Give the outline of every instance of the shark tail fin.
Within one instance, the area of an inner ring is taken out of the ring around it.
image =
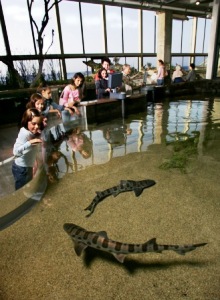
[[[84,209],[85,211],[88,210],[90,211],[89,214],[86,215],[86,217],[88,217],[93,213],[95,209],[95,204],[94,206],[92,202],[89,206]]]
[[[181,255],[185,255],[185,253],[192,251],[199,247],[205,246],[207,243],[202,243],[198,244],[195,244],[187,246],[181,247],[178,249],[174,249],[175,252]]]
[[[94,211],[90,211],[90,213],[86,215],[87,218],[91,216],[93,212]],[[86,210],[86,209],[85,208],[85,210]]]
[[[92,209],[92,205],[91,204],[83,210],[87,211],[85,210],[91,210]]]

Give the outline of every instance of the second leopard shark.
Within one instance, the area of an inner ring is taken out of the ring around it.
[[[96,192],[96,196],[88,207],[83,210],[88,210],[91,212],[85,217],[89,217],[94,211],[97,204],[112,194],[115,198],[118,194],[129,191],[134,191],[136,197],[140,196],[144,189],[153,186],[156,182],[153,180],[148,179],[146,180],[137,181],[129,180],[121,180],[119,185],[110,188],[103,191],[100,191]]]
[[[181,255],[185,255],[185,253],[192,251],[198,248],[206,245],[207,243],[192,244],[180,245],[160,245],[156,243],[156,238],[151,239],[143,244],[133,244],[123,243],[109,239],[107,234],[105,231],[95,232],[88,231],[81,227],[72,223],[65,223],[63,226],[64,229],[74,242],[74,246],[76,254],[80,256],[83,250],[84,250],[88,247],[111,253],[119,262],[123,263],[126,255],[129,254],[134,254],[150,252],[161,253],[166,250],[171,250]]]

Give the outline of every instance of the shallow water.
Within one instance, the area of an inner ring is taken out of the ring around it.
[[[59,180],[49,185],[43,198],[31,211],[9,227],[0,232],[1,243],[0,252],[1,261],[0,274],[1,281],[0,298],[5,299],[103,299],[103,295],[108,299],[149,299],[188,299],[193,300],[220,299],[220,257],[219,253],[220,241],[220,191],[219,182],[220,152],[220,99],[212,100],[183,100],[148,104],[146,111],[107,123],[80,125],[77,121],[72,131],[69,126],[67,133],[60,125],[58,131],[51,130],[57,146],[49,150],[48,155],[55,153],[50,163],[54,172],[51,178]],[[63,223],[73,223],[91,231],[106,231],[111,239],[122,242],[135,243],[143,243],[155,236],[160,244],[182,244],[207,242],[209,244],[182,257],[171,251],[161,254],[131,254],[126,257],[124,264],[118,263],[112,255],[88,248],[80,258],[75,254],[72,242],[63,229]],[[95,191],[101,191],[119,184],[122,179],[140,180],[151,179],[156,181],[155,185],[143,191],[139,197],[135,197],[133,192],[122,193],[116,197],[110,196],[98,204],[94,212],[89,218],[84,217],[89,213],[84,210],[95,196]],[[1,216],[23,202],[25,189],[1,199]]]
[[[135,115],[130,115],[123,119],[119,119],[106,123],[99,124],[73,125],[78,128],[78,132],[70,130],[62,143],[62,137],[58,149],[62,154],[60,161],[56,162],[59,178],[63,177],[66,172],[74,172],[88,168],[88,167],[105,163],[116,157],[121,157],[131,153],[136,153],[145,152],[154,147],[164,148],[164,160],[166,160],[166,153],[167,149],[174,152],[172,154],[186,152],[189,147],[188,156],[184,164],[180,169],[186,172],[187,164],[189,159],[197,159],[199,155],[210,155],[219,161],[220,156],[218,147],[219,135],[220,113],[220,100],[216,99],[214,100],[181,100],[177,101],[148,104],[145,111]],[[82,151],[86,153],[86,160],[83,156]],[[195,150],[190,152],[190,147]],[[78,147],[82,150],[78,151]],[[69,164],[67,167],[67,160]]]

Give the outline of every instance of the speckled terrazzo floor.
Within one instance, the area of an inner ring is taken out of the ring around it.
[[[47,299],[77,300],[88,299],[157,299],[220,300],[220,200],[219,171],[220,163],[207,156],[191,162],[186,175],[176,170],[165,171],[158,168],[163,160],[162,150],[158,148],[144,153],[130,154],[125,157],[115,159],[104,165],[90,167],[83,171],[66,176],[56,185],[50,186],[43,200],[21,219],[8,228],[0,232],[0,300]],[[75,253],[72,241],[63,229],[64,222],[71,222],[93,231],[107,230],[109,238],[123,242],[134,243],[142,243],[156,236],[159,244],[178,244],[208,242],[206,246],[182,256],[170,251],[159,254],[148,253],[144,254],[128,255],[121,265],[112,255],[91,249],[87,249],[80,258]],[[103,190],[117,184],[122,179],[142,180],[147,178],[155,180],[156,185],[144,191],[137,199],[132,192],[122,193],[115,198],[109,197],[98,205],[93,215],[89,218],[85,218],[86,213],[83,209],[93,200],[96,190]],[[23,194],[20,192],[1,199],[0,215],[13,208],[22,201]]]

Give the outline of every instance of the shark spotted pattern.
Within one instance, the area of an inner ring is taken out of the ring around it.
[[[81,255],[82,251],[89,247],[101,250],[112,254],[119,262],[123,263],[126,255],[129,254],[141,253],[152,252],[160,253],[165,250],[170,250],[174,251],[179,254],[183,255],[187,252],[192,251],[199,247],[205,246],[207,243],[194,244],[184,245],[160,245],[156,243],[156,238],[151,239],[143,244],[133,244],[123,243],[109,239],[105,231],[96,232],[92,232],[88,231],[83,228],[71,223],[65,223],[63,227],[66,232],[72,239],[74,243],[75,252],[79,257]]]
[[[148,180],[135,181],[131,180],[121,180],[119,185],[110,188],[103,191],[100,191],[96,192],[96,196],[95,197],[92,201],[90,205],[86,208],[83,210],[88,210],[91,212],[85,217],[89,217],[94,211],[97,204],[99,203],[107,197],[111,195],[115,197],[119,194],[125,192],[130,191],[134,191],[136,197],[140,196],[144,189],[153,186],[156,182],[153,180],[148,179]]]

